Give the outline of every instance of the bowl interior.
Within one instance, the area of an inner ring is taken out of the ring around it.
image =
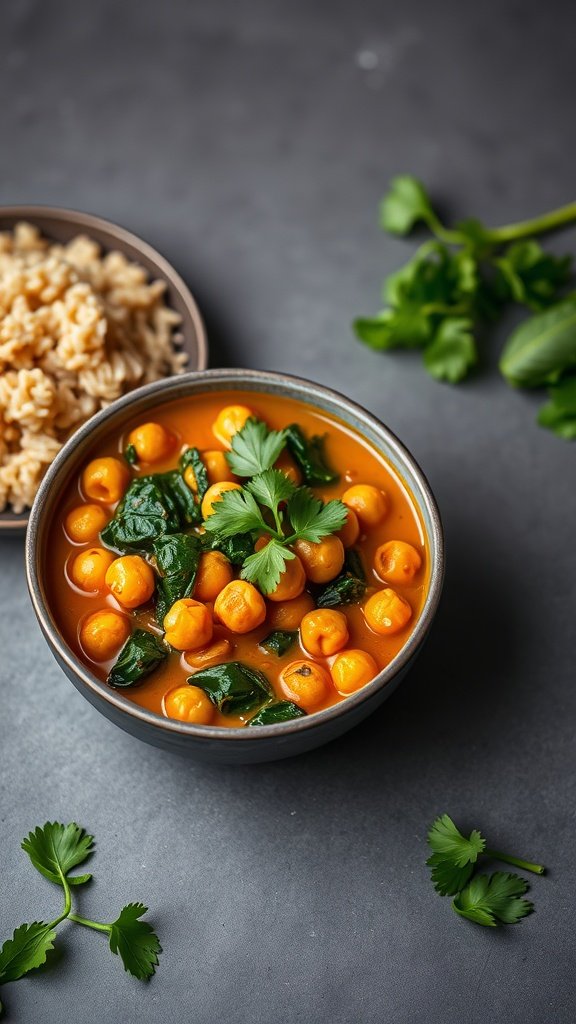
[[[99,698],[157,728],[194,736],[219,738],[227,742],[242,741],[242,737],[254,739],[254,730],[230,729],[176,722],[139,707],[95,677],[79,660],[64,641],[48,603],[44,581],[44,560],[50,523],[57,510],[60,496],[94,444],[113,427],[119,431],[130,418],[156,408],[162,403],[200,393],[237,390],[283,395],[303,401],[343,421],[358,432],[383,454],[405,483],[420,513],[430,557],[429,589],[419,619],[401,651],[368,685],[342,702],[309,716],[278,725],[260,727],[256,732],[260,736],[305,730],[325,719],[338,716],[369,699],[405,668],[423,641],[435,613],[442,586],[444,561],[442,529],[438,509],[426,479],[410,454],[390,431],[363,409],[338,394],[313,383],[281,374],[242,370],[213,370],[202,373],[192,373],[148,385],[119,400],[79,429],[59,454],[43,481],[32,510],[26,546],[27,570],[32,599],[43,630],[59,660],[90,692],[87,699]]]
[[[130,260],[138,263],[146,269],[152,279],[160,278],[167,283],[166,293],[168,305],[180,314],[182,322],[178,332],[181,337],[181,347],[188,357],[187,368],[191,371],[203,370],[207,365],[207,344],[205,328],[196,301],[180,276],[164,257],[145,242],[125,229],[96,216],[71,210],[38,206],[17,206],[13,207],[0,207],[0,231],[10,231],[20,221],[28,221],[39,229],[42,234],[52,241],[66,243],[80,233],[86,233],[101,246],[105,252],[115,249],[120,251]],[[0,513],[0,532],[24,532],[29,516],[28,511],[18,514],[8,510]]]

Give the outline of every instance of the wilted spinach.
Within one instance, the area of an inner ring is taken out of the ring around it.
[[[132,466],[136,465],[138,461],[137,451],[134,444],[128,444],[124,451],[124,457],[127,462]]]
[[[217,550],[224,554],[233,565],[241,565],[254,551],[254,542],[250,533],[240,534],[229,537],[223,537],[208,532],[202,536],[202,546],[205,551]]]
[[[204,690],[212,702],[223,715],[236,714],[248,711],[274,696],[270,683],[264,674],[238,661],[211,666],[194,674],[187,679],[188,683]]]
[[[340,575],[326,585],[316,597],[316,603],[319,608],[334,607],[338,605],[355,603],[361,600],[366,590],[366,577],[359,553],[354,549],[347,549],[343,570]]]
[[[168,654],[167,649],[160,639],[150,632],[142,629],[136,629],[131,635],[120,652],[117,661],[108,674],[107,681],[110,685],[120,688],[132,686],[150,674],[164,661]]]
[[[291,648],[298,638],[298,630],[294,631],[286,631],[278,630],[271,633],[259,643],[260,647],[281,657]]]
[[[339,480],[339,474],[328,465],[324,451],[325,437],[317,434],[307,439],[299,424],[291,424],[285,431],[287,447],[302,472],[304,483],[310,486],[320,486],[332,484]]]
[[[186,449],[180,458],[179,465],[182,475],[187,468],[191,467],[193,471],[196,482],[197,492],[197,500],[201,502],[209,486],[208,474],[199,450],[195,447],[191,447]]]
[[[306,712],[294,703],[289,701],[274,701],[264,706],[247,724],[247,726],[259,726],[272,725],[305,716]]]
[[[200,521],[201,515],[191,492],[178,470],[160,474],[154,474],[134,479],[129,486],[112,519],[101,533],[101,539],[107,546],[121,552],[129,550],[138,551],[149,551],[156,540],[161,536],[178,532],[185,527]]]
[[[156,620],[161,625],[166,614],[175,601],[191,596],[195,583],[201,552],[200,540],[195,534],[178,534],[161,536],[153,545],[153,551],[160,576],[157,585]]]

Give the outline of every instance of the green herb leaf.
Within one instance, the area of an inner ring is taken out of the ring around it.
[[[462,916],[480,925],[494,927],[500,924],[514,924],[533,911],[533,904],[529,901],[521,898],[528,890],[528,883],[517,875],[501,872],[496,872],[490,876],[483,874],[476,875],[464,889],[457,895],[452,904],[455,911]]]
[[[179,462],[179,467],[182,474],[191,466],[194,474],[197,489],[196,494],[197,502],[201,502],[209,486],[209,482],[207,470],[199,450],[193,446],[185,450],[181,456]]]
[[[119,688],[131,686],[139,682],[154,671],[168,657],[168,650],[158,637],[145,629],[136,629],[128,639],[119,654],[116,662],[108,674],[107,681],[109,685]]]
[[[138,458],[136,448],[133,444],[128,444],[124,451],[124,457],[129,465],[133,466],[138,463]]]
[[[274,701],[264,706],[247,724],[247,727],[271,725],[291,720],[295,718],[306,716],[306,712],[291,701]]]
[[[362,599],[367,589],[366,578],[359,553],[353,549],[348,549],[346,555],[343,570],[340,575],[328,583],[318,594],[316,598],[316,605],[320,608],[335,607],[339,605],[357,603]]]
[[[264,674],[238,661],[211,666],[195,673],[187,680],[189,684],[199,687],[205,691],[212,702],[223,715],[238,714],[248,711],[273,697],[272,687]]]
[[[241,477],[251,477],[261,473],[273,466],[285,446],[285,432],[269,430],[265,423],[255,418],[251,418],[246,423],[243,428],[234,435],[231,440],[231,450],[226,456],[229,465],[233,473]]]
[[[213,550],[217,550],[223,553],[233,565],[237,566],[242,564],[254,551],[254,542],[250,533],[243,533],[228,537],[223,537],[206,532],[201,539],[202,548],[204,551]]]
[[[357,318],[353,323],[353,327],[358,338],[370,347],[376,350],[391,350],[399,348],[422,348],[430,338],[433,328],[430,318],[423,310],[406,306],[396,310],[388,309],[384,310],[375,318]]]
[[[296,554],[276,539],[272,539],[264,547],[250,555],[244,562],[240,574],[241,578],[257,584],[265,594],[272,593],[280,583],[280,578],[286,567],[286,562],[294,558]]]
[[[279,504],[283,501],[289,499],[296,489],[291,480],[281,471],[277,469],[269,469],[257,475],[246,484],[246,488],[260,504],[276,513]]]
[[[69,877],[68,873],[71,869],[84,862],[93,852],[93,837],[74,822],[65,825],[58,822],[46,822],[44,826],[38,827],[23,840],[21,846],[28,855],[35,868],[45,877],[56,884],[63,885],[62,877],[64,876],[69,884],[74,885],[82,884],[91,878],[91,874]]]
[[[139,920],[148,908],[140,903],[130,903],[123,908],[119,916],[111,926],[109,942],[111,951],[120,955],[126,971],[140,980],[148,980],[155,972],[155,968],[158,964],[158,955],[162,950],[157,936],[149,924]]]
[[[104,544],[116,551],[150,551],[155,540],[164,535],[178,532],[187,526],[200,521],[201,516],[192,493],[177,470],[162,474],[154,474],[134,479],[116,510],[113,518],[100,534]]]
[[[403,175],[393,178],[389,191],[382,201],[380,208],[380,223],[385,230],[393,234],[402,236],[408,234],[417,223],[423,221],[429,224],[435,217],[430,199],[422,183],[414,177],[407,175]]]
[[[511,244],[494,263],[501,275],[501,288],[504,297],[529,307],[537,311],[544,309],[559,298],[559,292],[569,279],[572,260],[570,256],[558,257],[545,252],[535,239],[528,239]]]
[[[428,833],[427,841],[434,853],[441,855],[447,860],[451,861],[457,867],[462,867],[469,863],[475,863],[478,857],[483,851],[486,845],[484,839],[479,831],[473,830],[468,838],[462,835],[451,818],[447,814],[443,814],[434,821]]]
[[[162,626],[164,618],[174,602],[181,599],[190,597],[193,591],[202,548],[199,538],[193,534],[173,534],[164,536],[154,543],[153,549],[160,577],[157,584],[157,599],[155,613],[158,624]]]
[[[46,960],[48,952],[53,949],[56,932],[51,925],[43,922],[34,922],[30,924],[23,924],[16,928],[12,937],[5,941],[0,951],[0,984],[17,980],[30,971],[44,964]]]
[[[456,866],[451,859],[446,859],[445,855],[437,853],[430,856],[426,863],[431,869],[431,879],[436,890],[441,896],[453,895],[461,891],[466,885],[474,871],[474,864],[469,862],[460,867]]]
[[[470,370],[477,362],[477,353],[475,340],[472,334],[472,323],[470,319],[448,317],[442,320],[431,342],[424,351],[424,362],[429,373],[437,379],[455,383],[466,377]]]
[[[254,531],[266,532],[266,526],[260,510],[252,494],[246,489],[240,490],[230,490],[223,492],[222,497],[213,506],[214,510],[204,523],[206,530],[221,537],[230,537],[242,533]]]
[[[269,652],[274,654],[278,657],[282,657],[294,644],[298,638],[299,633],[298,630],[290,631],[277,630],[270,633],[267,637],[260,641],[259,646]]]
[[[298,538],[314,543],[320,542],[324,537],[341,529],[346,520],[348,511],[345,505],[338,499],[334,499],[325,504],[314,496],[306,487],[299,487],[288,501],[287,512],[294,533]]]
[[[576,376],[569,376],[561,380],[549,389],[548,393],[550,401],[540,409],[538,416],[538,423],[542,426],[551,430],[559,436],[567,440],[576,440]]]
[[[307,439],[299,425],[291,424],[284,432],[288,448],[292,456],[301,470],[305,484],[309,486],[325,486],[337,482],[339,478],[339,474],[329,466],[324,452],[325,436],[315,435]]]
[[[514,331],[506,345],[500,361],[500,369],[505,378],[513,385],[523,387],[535,387],[554,383],[564,371],[576,366],[576,298],[567,300],[527,319]]]

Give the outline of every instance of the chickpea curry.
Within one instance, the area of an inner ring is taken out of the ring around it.
[[[428,587],[428,562],[420,516],[407,489],[385,458],[345,424],[302,402],[263,394],[236,391],[197,396],[160,405],[148,422],[136,422],[99,445],[63,497],[63,516],[52,524],[47,567],[52,608],[68,644],[95,674],[142,707],[183,722],[251,728],[288,720],[327,708],[363,687],[398,654],[418,618]]]

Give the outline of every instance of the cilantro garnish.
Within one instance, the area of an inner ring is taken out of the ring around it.
[[[386,305],[376,316],[357,319],[354,324],[356,335],[370,347],[381,350],[421,348],[426,369],[435,378],[455,384],[465,378],[478,363],[478,343],[486,324],[501,315],[509,304],[521,305],[534,313],[520,324],[506,343],[499,368],[510,385],[524,387],[560,386],[566,381],[566,392],[553,390],[551,403],[543,408],[537,422],[567,439],[576,439],[576,405],[569,375],[576,367],[576,294],[566,292],[570,282],[572,258],[568,255],[559,257],[545,251],[535,237],[561,228],[576,221],[576,202],[537,218],[491,229],[471,218],[449,229],[441,222],[423,185],[410,175],[394,178],[380,208],[381,227],[391,234],[405,236],[417,225],[424,225],[434,238],[423,243],[405,266],[388,277],[383,288]]]
[[[533,910],[533,904],[520,898],[528,889],[528,883],[517,875],[497,872],[490,876],[474,872],[480,857],[498,860],[524,870],[541,875],[546,871],[544,867],[486,847],[486,840],[476,828],[467,837],[460,832],[453,821],[446,813],[434,821],[428,833],[428,843],[433,852],[426,862],[431,869],[431,877],[436,891],[443,896],[454,895],[453,907],[456,912],[476,923],[488,926],[516,922]]]
[[[18,979],[46,962],[47,955],[54,947],[58,925],[67,920],[107,934],[111,951],[120,955],[126,971],[142,981],[150,978],[154,973],[161,947],[157,937],[148,923],[139,920],[148,908],[140,904],[127,904],[113,923],[103,923],[85,918],[73,912],[71,887],[86,883],[93,877],[89,873],[71,876],[70,871],[87,860],[94,852],[93,837],[75,823],[48,822],[30,833],[21,844],[33,865],[45,878],[61,887],[65,893],[63,910],[50,922],[39,921],[17,927],[12,936],[5,941],[0,951],[0,985]]]
[[[296,487],[281,470],[272,468],[285,443],[284,432],[269,430],[263,422],[251,418],[232,440],[232,450],[227,457],[233,471],[240,476],[250,477],[242,488],[223,492],[222,497],[213,506],[213,513],[203,522],[206,530],[217,537],[225,538],[247,533],[251,534],[254,541],[263,536],[268,538],[268,544],[243,559],[240,577],[255,583],[266,595],[276,588],[289,560],[295,557],[289,546],[301,539],[316,543],[343,527],[347,513],[346,507],[336,498],[324,504],[307,486]]]

